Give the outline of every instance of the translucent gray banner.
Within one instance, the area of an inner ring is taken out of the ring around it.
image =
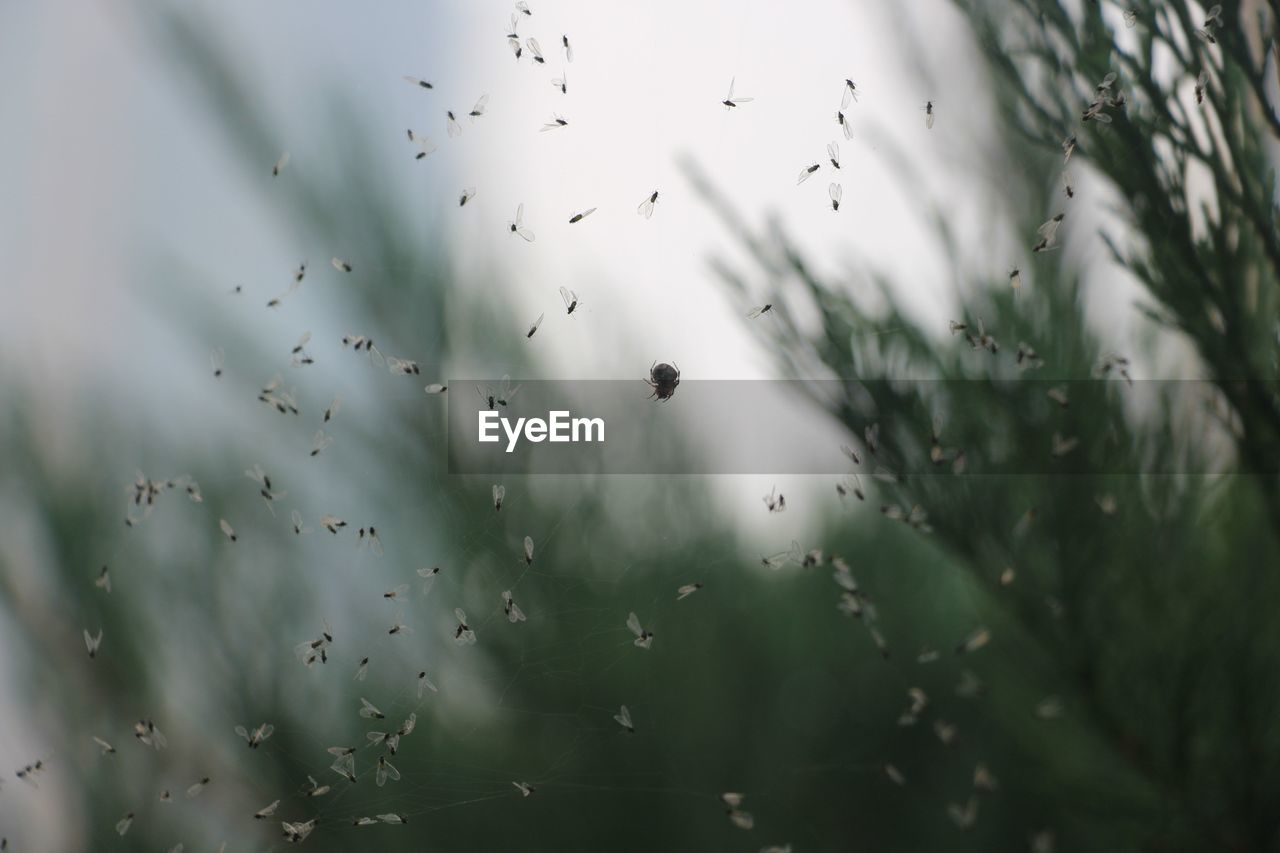
[[[653,388],[643,380],[454,380],[448,387],[448,465],[454,474],[640,474],[653,475],[862,473],[884,478],[927,475],[1278,473],[1280,461],[1233,458],[1229,409],[1222,388],[1199,381],[1127,381],[1117,378],[1076,381],[1025,379],[954,381],[767,380],[761,381],[682,380],[667,400],[654,397],[672,386]],[[1280,410],[1280,383],[1240,383],[1230,393]]]

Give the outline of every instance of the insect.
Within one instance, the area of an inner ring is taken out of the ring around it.
[[[362,706],[359,712],[360,717],[368,719],[384,719],[386,715],[365,698],[361,697]]]
[[[523,542],[523,555],[526,565],[531,565],[534,557],[534,542],[530,536],[525,536]]]
[[[309,821],[292,823],[288,822],[282,822],[282,829],[284,838],[291,843],[301,843],[308,837],[313,830],[315,825],[315,819]]]
[[[777,493],[775,488],[769,494],[764,496],[762,500],[765,504],[769,512],[774,513],[784,512],[786,508],[785,497]]]
[[[447,111],[447,121],[446,125],[447,135],[451,138],[459,136],[462,131],[462,127],[457,121],[452,111]]]
[[[543,132],[558,129],[568,125],[568,121],[557,114],[553,114],[552,119],[544,124],[540,131]]]
[[[218,379],[222,378],[225,359],[225,354],[223,348],[216,348],[211,352],[210,361],[214,378]]]
[[[331,769],[351,782],[356,782],[354,747],[329,747],[326,751],[335,756],[335,760],[331,765]],[[275,804],[273,803],[271,807],[273,812]]]
[[[312,457],[318,456],[322,451],[326,449],[332,444],[333,438],[329,436],[322,430],[318,430],[313,437],[313,444],[309,455]]]
[[[1074,437],[1064,437],[1059,433],[1055,432],[1052,436],[1051,455],[1054,458],[1063,458],[1074,450],[1079,445],[1079,439]]]
[[[1046,393],[1047,397],[1064,409],[1069,408],[1070,405],[1068,397],[1067,385],[1050,388]]]
[[[545,313],[540,315],[532,324],[526,334],[526,339],[531,339],[538,330],[545,316]]]
[[[447,391],[447,386],[439,383],[433,383],[424,387],[425,394],[436,395],[444,393]]]
[[[947,809],[948,815],[958,828],[965,830],[971,828],[976,821],[979,803],[975,796],[970,796],[963,807],[954,803],[948,804]]]
[[[263,723],[251,731],[246,730],[245,726],[237,725],[234,729],[235,733],[246,741],[248,748],[252,749],[256,749],[266,740],[271,736],[274,730],[274,726],[268,723]]]
[[[566,308],[567,315],[572,315],[579,305],[579,300],[577,294],[573,291],[561,286],[559,290]]]
[[[842,110],[836,113],[837,123],[841,126],[844,137],[848,140],[853,140],[853,130],[850,122]]]
[[[364,681],[367,676],[370,658],[366,656],[360,662],[353,680]]]
[[[475,119],[484,115],[489,97],[487,93],[481,95],[478,99],[473,108],[468,114],[471,119]]]
[[[465,612],[460,608],[454,608],[454,614],[458,622],[455,632],[454,639],[455,643],[459,645],[473,645],[476,641],[476,636],[474,632],[467,623],[467,618]]]
[[[153,746],[157,751],[167,747],[167,740],[152,720],[138,720],[133,726],[135,738],[144,745]]]
[[[535,238],[534,233],[523,226],[523,218],[524,204],[520,203],[517,208],[514,220],[507,223],[510,233],[518,235],[527,242],[533,242]]]
[[[736,78],[732,78],[727,97],[721,102],[726,108],[730,110],[738,106],[743,103],[753,102],[753,98],[747,97],[735,97],[734,92]]]
[[[983,319],[979,317],[977,323],[977,335],[967,332],[965,336],[973,349],[985,348],[994,355],[999,352],[999,343],[994,337],[985,330]]]
[[[397,613],[391,626],[388,631],[389,636],[408,634],[413,633],[412,629],[402,622],[403,617],[403,613]]]
[[[1217,41],[1211,30],[1207,27],[1204,29],[1195,29],[1193,32],[1196,37],[1207,44],[1212,45],[1216,45]]]
[[[987,645],[990,639],[990,634],[988,630],[980,627],[974,631],[959,644],[956,648],[956,654],[968,654],[976,651]]]
[[[836,182],[829,185],[829,194],[831,201],[833,211],[838,212],[842,197],[842,186]]]
[[[742,793],[727,792],[722,794],[720,798],[726,809],[726,813],[735,826],[744,830],[751,830],[754,825],[754,816],[750,813],[739,808],[746,797]]]
[[[418,678],[417,697],[421,698],[425,690],[429,690],[433,692],[438,692],[438,688],[428,677],[426,671],[419,671]]]
[[[433,83],[421,79],[405,75],[402,79],[413,85],[429,90],[434,88]]]
[[[95,658],[101,643],[103,632],[101,628],[96,636],[90,635],[87,629],[83,629],[83,635],[89,658],[91,659]]]
[[[417,574],[424,579],[423,586],[423,596],[427,595],[430,591],[441,571],[439,567],[424,567],[417,569]]]
[[[815,163],[811,165],[803,168],[798,177],[797,185],[803,184],[810,177],[820,168],[820,163]]]
[[[631,715],[627,706],[622,704],[619,713],[614,715],[614,719],[627,733],[634,733],[635,731]]]
[[[101,755],[116,754],[116,749],[111,744],[100,738],[94,735],[93,740],[102,750]]]
[[[255,819],[264,819],[273,816],[279,804],[280,800],[277,799],[267,806],[261,809],[254,814]]]
[[[562,35],[562,45],[565,52],[567,61],[571,63],[573,62],[573,50],[569,38],[567,35]]]
[[[1064,139],[1061,144],[1062,149],[1064,153],[1064,167],[1069,160],[1077,145],[1077,137],[1073,134]]]
[[[905,785],[906,781],[905,776],[892,764],[884,764],[884,770],[889,779],[895,784],[901,786]]]
[[[574,224],[580,221],[595,212],[597,208],[593,207],[581,212],[573,215],[569,220],[569,224]]]
[[[115,824],[115,831],[122,837],[127,833],[131,826],[135,813],[129,812]]]
[[[925,121],[927,130],[933,128],[935,119],[934,108],[931,100],[928,100],[923,108],[926,114],[926,119]]]
[[[842,109],[847,109],[851,102],[855,102],[858,100],[857,87],[855,83],[850,79],[844,80],[844,88],[842,92]]]
[[[1020,270],[1016,265],[1009,272],[1008,276],[1011,287],[1016,291],[1020,289],[1022,284]]]
[[[643,649],[649,649],[655,636],[653,632],[647,630],[642,627],[636,614],[632,611],[628,616],[626,622],[627,627],[635,636],[634,645]]]
[[[523,797],[528,797],[536,791],[534,787],[524,782],[511,782],[520,792]]]
[[[302,791],[309,797],[317,797],[325,795],[331,790],[330,786],[319,784],[312,776],[308,775],[308,784]]]
[[[1052,218],[1041,225],[1036,231],[1042,239],[1033,247],[1033,252],[1040,252],[1048,250],[1055,247],[1058,230],[1064,218],[1064,213],[1059,213]]]
[[[1100,96],[1109,93],[1118,76],[1116,72],[1108,72],[1095,88],[1095,95]]]
[[[535,38],[530,37],[526,41],[526,45],[534,62],[540,64],[545,64],[545,59],[541,52],[539,44]]]
[[[833,140],[827,144],[827,151],[832,167],[836,169],[840,169],[840,154],[838,142]]]
[[[798,542],[793,540],[788,551],[775,554],[761,558],[761,565],[775,571],[790,563],[800,564],[804,559],[804,554]]]
[[[403,600],[407,595],[409,589],[408,584],[401,584],[383,593],[383,598],[388,601]]]
[[[210,777],[202,777],[200,780],[190,786],[186,790],[186,796],[189,798],[193,798],[199,795],[205,787],[210,783]]]
[[[696,582],[680,586],[677,591],[677,601],[683,600],[702,588],[704,585],[700,582]]]
[[[551,82],[552,86],[563,94],[567,94],[567,73],[562,72],[562,77],[558,78],[554,78]]]
[[[756,307],[752,309],[748,313],[747,318],[754,319],[770,312],[773,308],[773,304],[769,303],[762,306]]]
[[[290,157],[289,153],[287,152],[283,152],[272,168],[272,173],[273,177],[278,177],[288,164]]]
[[[517,17],[512,14],[511,21],[510,32],[507,37],[507,41],[508,45],[512,51],[517,62],[519,61],[523,54],[523,48],[516,33],[516,27]]]
[[[1197,78],[1194,89],[1195,98],[1198,105],[1202,104],[1208,80],[1207,72],[1202,70]]]
[[[346,273],[352,272],[353,268],[349,262],[337,257],[333,257],[331,260],[331,264],[335,270]]]
[[[476,194],[476,187],[470,187],[468,188],[464,188],[459,197],[459,206],[461,207],[466,205]]]
[[[420,150],[414,156],[416,160],[421,160],[425,158],[435,151],[436,147],[432,141],[427,137],[422,136],[411,129],[407,129],[408,140],[418,146]]]
[[[1064,170],[1061,175],[1061,179],[1064,193],[1068,199],[1073,199],[1075,194],[1071,174],[1067,171]]]
[[[1042,367],[1044,363],[1035,350],[1028,344],[1020,341],[1015,358],[1016,363],[1019,369],[1030,369]]]
[[[230,542],[233,543],[237,542],[238,538],[231,524],[224,519],[220,519],[219,524],[221,530],[226,539]]]
[[[506,491],[504,485],[494,484],[492,487],[492,500],[495,511],[500,511],[502,507]]]
[[[648,220],[652,217],[659,194],[658,190],[654,190],[650,196],[649,196],[638,205],[637,214],[642,215]]]
[[[515,8],[520,12],[527,16],[532,16],[532,13],[527,3],[523,0],[519,0],[515,5]]]
[[[503,601],[504,611],[510,623],[522,622],[526,620],[526,616],[520,608],[514,601],[510,589],[502,592],[501,597]]]
[[[335,417],[341,408],[341,397],[335,397],[324,411],[323,418],[323,423],[327,423]]]
[[[651,397],[663,401],[671,399],[680,383],[680,372],[677,365],[663,363],[655,363],[651,368],[649,377],[645,382],[652,390]]]
[[[1103,109],[1107,106],[1107,101],[1103,99],[1097,99],[1089,104],[1087,108],[1082,112],[1081,119],[1082,123],[1086,123],[1092,121],[1103,124],[1110,124],[1112,119]]]

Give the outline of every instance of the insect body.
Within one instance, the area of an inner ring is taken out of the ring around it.
[[[754,98],[746,97],[735,97],[734,93],[734,89],[736,78],[731,80],[730,88],[727,96],[721,103],[728,109],[732,109],[743,103],[751,102]]]
[[[675,366],[670,364],[662,363],[651,366],[650,375],[646,382],[652,390],[651,397],[661,400],[669,400],[674,394],[676,389],[680,383],[680,370]]]

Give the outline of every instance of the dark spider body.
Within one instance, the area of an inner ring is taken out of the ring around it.
[[[669,400],[674,394],[676,389],[680,383],[680,372],[678,367],[665,363],[655,363],[651,368],[650,375],[646,382],[652,390],[651,397],[660,400]]]

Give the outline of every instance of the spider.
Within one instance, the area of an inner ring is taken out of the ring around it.
[[[646,382],[652,390],[651,397],[660,400],[668,400],[673,396],[677,387],[680,383],[680,372],[678,367],[665,363],[655,363],[651,368],[650,375]]]

